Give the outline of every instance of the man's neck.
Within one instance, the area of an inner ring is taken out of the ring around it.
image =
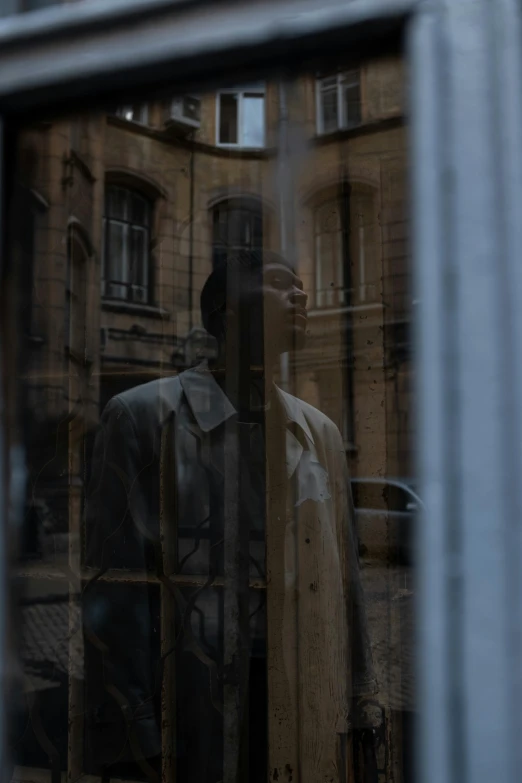
[[[233,406],[239,411],[245,411],[250,410],[254,411],[263,409],[268,405],[274,380],[272,364],[258,365],[252,365],[248,368],[239,368],[239,374],[233,373],[227,373],[227,367],[226,362],[217,362],[209,367],[216,380],[227,395]]]

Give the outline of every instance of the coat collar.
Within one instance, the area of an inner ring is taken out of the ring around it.
[[[235,409],[204,363],[194,368],[184,371],[178,376],[186,398],[196,421],[201,430],[206,433],[218,427],[231,417],[237,413]]]
[[[222,389],[209,371],[206,362],[196,367],[183,372],[178,376],[186,398],[196,421],[201,430],[206,433],[218,427],[231,417],[236,414],[236,410]],[[311,444],[314,444],[314,439],[308,422],[304,414],[300,400],[288,393],[275,386],[276,391],[285,411],[288,422],[294,423],[302,429]]]

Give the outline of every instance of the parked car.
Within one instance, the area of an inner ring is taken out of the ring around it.
[[[351,479],[360,555],[363,560],[394,562],[403,565],[410,565],[414,562],[415,530],[415,521],[419,512],[423,507],[423,503],[416,491],[412,480],[397,478],[379,478],[363,477]]]

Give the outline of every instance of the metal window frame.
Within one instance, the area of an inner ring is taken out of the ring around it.
[[[357,70],[358,74],[358,79],[348,84],[349,87],[359,87],[360,92],[362,87],[361,68],[345,70],[335,74],[336,82],[335,86],[337,102],[337,127],[333,130],[329,131],[325,131],[324,127],[322,98],[324,93],[323,84],[326,79],[334,77],[323,76],[316,78],[316,126],[318,135],[326,135],[330,133],[334,133],[340,130],[351,129],[361,123],[362,119],[355,125],[349,125],[346,116],[346,107],[343,98],[343,92],[344,78],[346,74],[353,70]]]
[[[150,283],[152,258],[151,253],[151,239],[153,203],[138,190],[120,185],[106,184],[104,195],[102,272],[102,297],[106,300],[113,300],[138,304],[151,304],[153,294]],[[124,229],[123,266],[128,279],[119,281],[106,279],[108,259],[109,229],[111,224],[123,225]],[[145,256],[142,261],[144,274],[146,281],[145,285],[138,286],[131,280],[130,267],[131,237],[134,227],[144,232],[146,239],[144,250]],[[116,218],[105,215],[108,190],[117,188],[126,192],[126,212],[129,216],[125,218]],[[130,199],[129,194],[138,196],[145,204],[147,222],[142,224],[133,221],[130,215]],[[108,286],[125,286],[127,290],[126,297],[111,296],[107,292]],[[134,298],[133,292],[136,287],[143,288],[145,293],[145,301]]]
[[[342,207],[337,193],[335,196],[321,203],[315,207],[313,216],[314,224],[314,296],[313,305],[316,310],[327,311],[344,306],[345,291],[344,282],[343,235],[344,229],[342,225],[343,218],[341,214]],[[327,234],[336,236],[336,242],[339,246],[337,255],[336,286],[332,289],[325,288],[320,285],[324,276],[321,249],[322,237]],[[338,227],[333,230],[325,230],[324,227],[319,226],[318,211],[329,204],[335,204],[339,211]],[[327,302],[329,293],[332,293],[332,302]]]
[[[265,230],[263,215],[262,203],[256,199],[251,197],[231,196],[233,197],[219,201],[211,207],[212,223],[212,247],[213,265],[215,261],[216,252],[225,250],[228,255],[243,251],[256,249],[256,245],[252,242],[249,246],[240,242],[223,242],[216,234],[216,215],[220,224],[221,217],[226,215],[227,233],[237,237],[241,223],[248,214],[251,228],[255,217],[259,217],[261,221],[261,236]],[[233,229],[229,230],[232,223]]]
[[[522,21],[518,0],[322,0],[267,0],[203,2],[180,0],[96,0],[0,20],[0,131],[32,115],[84,106],[87,100],[125,101],[125,97],[149,96],[151,87],[186,93],[203,83],[234,83],[239,67],[245,79],[300,67],[309,57],[326,57],[339,46],[367,57],[382,50],[388,40],[407,30],[412,170],[413,259],[416,280],[418,429],[416,442],[424,516],[419,535],[418,670],[419,728],[418,779],[425,783],[512,782],[521,766],[522,618],[522,453],[522,363],[522,266],[519,261],[522,227],[517,211],[522,199]],[[10,496],[19,502],[20,469],[10,483],[1,470],[0,515],[3,553]],[[0,557],[0,665],[6,670],[6,561]],[[5,759],[5,699],[0,702],[0,758]],[[5,427],[0,432],[0,464],[9,464],[16,456],[5,451]]]
[[[266,89],[264,85],[248,87],[220,89],[216,94],[216,146],[224,148],[251,150],[265,149],[266,143]],[[243,107],[245,97],[255,96],[263,99],[263,144],[259,146],[253,146],[244,144]],[[220,142],[221,95],[237,95],[237,137],[238,141],[235,143]]]

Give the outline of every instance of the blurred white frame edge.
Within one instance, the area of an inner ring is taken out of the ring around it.
[[[522,761],[522,545],[522,271],[522,221],[517,213],[522,202],[522,29],[520,4],[515,0],[441,0],[422,6],[409,30],[411,165],[414,270],[417,296],[416,353],[418,424],[416,438],[420,491],[425,505],[424,524],[419,528],[417,697],[420,711],[416,776],[424,783],[507,782],[519,778]]]
[[[239,3],[232,0],[216,2],[169,0],[88,0],[0,19],[0,111],[3,99],[17,92],[53,88],[67,81],[85,80],[104,74],[124,73],[130,68],[148,68],[166,63],[183,62],[184,75],[201,74],[196,61],[203,56],[216,56],[216,64],[221,65],[218,55],[236,50],[243,52],[245,63],[252,62],[256,54],[272,46],[282,46],[290,41],[296,44],[314,34],[337,33],[341,29],[366,23],[370,24],[406,18],[417,5],[417,0],[325,0],[319,6],[316,0],[255,0]]]

